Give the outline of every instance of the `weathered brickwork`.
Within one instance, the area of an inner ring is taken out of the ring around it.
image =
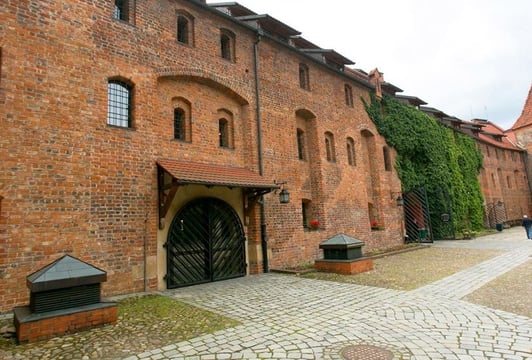
[[[45,318],[37,318],[32,321],[21,321],[15,316],[14,321],[17,331],[17,341],[20,343],[28,343],[48,339],[54,337],[77,332],[84,330],[102,326],[115,324],[118,317],[118,310],[116,304],[109,304],[109,306],[90,310],[78,311],[74,313]]]
[[[521,169],[517,169],[517,178],[522,177],[522,182],[517,181],[520,189],[528,188],[532,188],[532,83],[523,107],[522,113],[508,132],[508,135],[520,146],[527,151],[521,154],[521,159],[527,165]],[[530,204],[530,194],[526,195],[519,195],[519,201],[521,202],[528,201]],[[532,212],[532,207],[530,206],[523,213],[529,216]],[[526,173],[526,177],[522,175]]]
[[[0,193],[1,197],[0,228],[0,313],[29,301],[25,276],[67,253],[106,271],[109,279],[103,286],[104,295],[127,293],[164,287],[165,249],[165,230],[159,229],[156,160],[162,158],[226,165],[259,171],[259,154],[262,158],[264,178],[284,182],[291,195],[290,204],[280,204],[276,193],[264,195],[269,265],[279,267],[308,262],[320,257],[319,243],[341,231],[366,242],[366,250],[402,243],[402,213],[389,194],[401,188],[395,170],[385,171],[382,150],[385,145],[363,108],[361,98],[368,99],[372,86],[354,79],[266,36],[257,37],[257,32],[196,1],[135,1],[129,9],[129,21],[113,19],[113,1],[4,0],[0,4],[0,37],[1,59],[0,84]],[[250,274],[262,271],[260,214],[257,202],[245,210],[244,201],[229,198],[233,192],[219,192],[225,201],[239,204],[247,237],[247,263]],[[122,79],[133,85],[131,129],[107,125],[108,79]],[[191,104],[191,141],[173,139],[173,105],[176,101]],[[188,45],[176,42],[177,10],[188,13],[194,18],[193,41]],[[220,31],[223,27],[235,34],[234,62],[220,57]],[[219,113],[232,117],[231,147],[219,147]],[[320,221],[320,230],[310,231],[303,226],[302,201],[309,203],[310,218]],[[301,62],[309,67],[310,90],[300,89],[298,68]],[[327,161],[324,132],[329,132],[334,136],[335,162]],[[299,159],[296,133],[299,125],[305,127],[305,159]],[[356,166],[348,165],[346,137],[354,139]],[[257,113],[254,50],[258,53],[258,88],[261,110]],[[352,87],[354,106],[345,105],[344,84]],[[257,114],[261,121],[262,154],[258,153]],[[370,231],[370,217],[378,220],[385,230]],[[198,186],[192,196],[201,197],[214,189]],[[191,194],[184,186],[177,191],[175,202]]]
[[[488,143],[479,142],[479,147],[483,156],[483,168],[480,175],[480,183],[484,197],[486,221],[487,226],[493,226],[497,223],[518,223],[524,214],[531,214],[532,207],[528,182],[528,177],[525,164],[526,152],[518,149],[512,149],[508,147],[498,147]]]

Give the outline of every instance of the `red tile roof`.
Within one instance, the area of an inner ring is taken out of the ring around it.
[[[182,161],[163,159],[158,159],[157,164],[175,178],[178,184],[196,184],[233,187],[250,188],[273,189],[278,188],[274,181],[267,179],[260,175],[248,169],[220,165]]]
[[[512,138],[508,138],[507,134],[499,127],[488,121],[484,123],[483,131],[479,132],[478,138],[485,142],[501,148],[504,148],[514,150],[522,150],[516,146],[512,136]],[[501,142],[495,139],[498,135],[501,139]]]
[[[521,114],[514,124],[511,129],[517,129],[525,126],[532,125],[532,84],[531,86],[528,95],[527,99],[524,106]]]

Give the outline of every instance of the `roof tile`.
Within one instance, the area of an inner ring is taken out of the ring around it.
[[[165,159],[159,159],[156,163],[175,178],[179,184],[197,184],[223,186],[232,187],[273,189],[278,187],[273,180],[269,180],[258,174],[248,169],[221,165],[181,161]]]

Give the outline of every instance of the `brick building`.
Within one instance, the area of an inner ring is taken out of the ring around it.
[[[532,84],[530,89],[521,114],[520,116],[513,125],[505,134],[510,138],[514,140],[518,145],[527,151],[523,154],[526,164],[526,169],[525,169],[527,177],[523,179],[528,181],[528,187],[532,189],[532,181],[531,183],[532,175]],[[529,207],[528,214],[532,212]]]
[[[484,225],[488,228],[495,228],[497,224],[511,225],[519,223],[523,215],[532,212],[532,202],[530,188],[528,182],[530,175],[526,173],[528,168],[526,163],[527,149],[516,141],[515,136],[512,131],[504,131],[498,126],[485,119],[474,119],[467,121],[449,115],[438,109],[426,106],[426,102],[416,97],[395,94],[396,98],[423,111],[454,131],[470,136],[474,139],[483,158],[483,166],[479,175],[479,180],[484,201]]]
[[[9,0],[0,3],[0,159],[0,313],[29,301],[24,277],[67,253],[106,271],[109,279],[102,287],[105,295],[160,289],[228,278],[308,262],[320,256],[318,243],[340,232],[366,241],[366,249],[382,248],[403,243],[402,212],[392,196],[402,189],[393,165],[394,150],[388,148],[364,110],[361,98],[368,99],[374,87],[365,73],[344,67],[353,62],[332,50],[323,49],[304,39],[298,31],[267,15],[260,15],[238,4],[210,5],[200,1],[141,0],[91,1]],[[289,191],[289,204],[278,200]],[[371,231],[370,223],[377,222],[381,230]]]

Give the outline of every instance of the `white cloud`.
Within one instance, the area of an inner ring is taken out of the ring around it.
[[[258,13],[266,13],[302,32],[302,36],[324,48],[332,48],[358,64],[354,66],[369,71],[376,67],[384,72],[386,80],[403,89],[405,94],[419,97],[440,110],[465,120],[475,117],[486,118],[504,128],[509,128],[520,114],[532,82],[532,0],[450,0],[439,2],[417,0],[329,1],[243,0],[239,3]]]

